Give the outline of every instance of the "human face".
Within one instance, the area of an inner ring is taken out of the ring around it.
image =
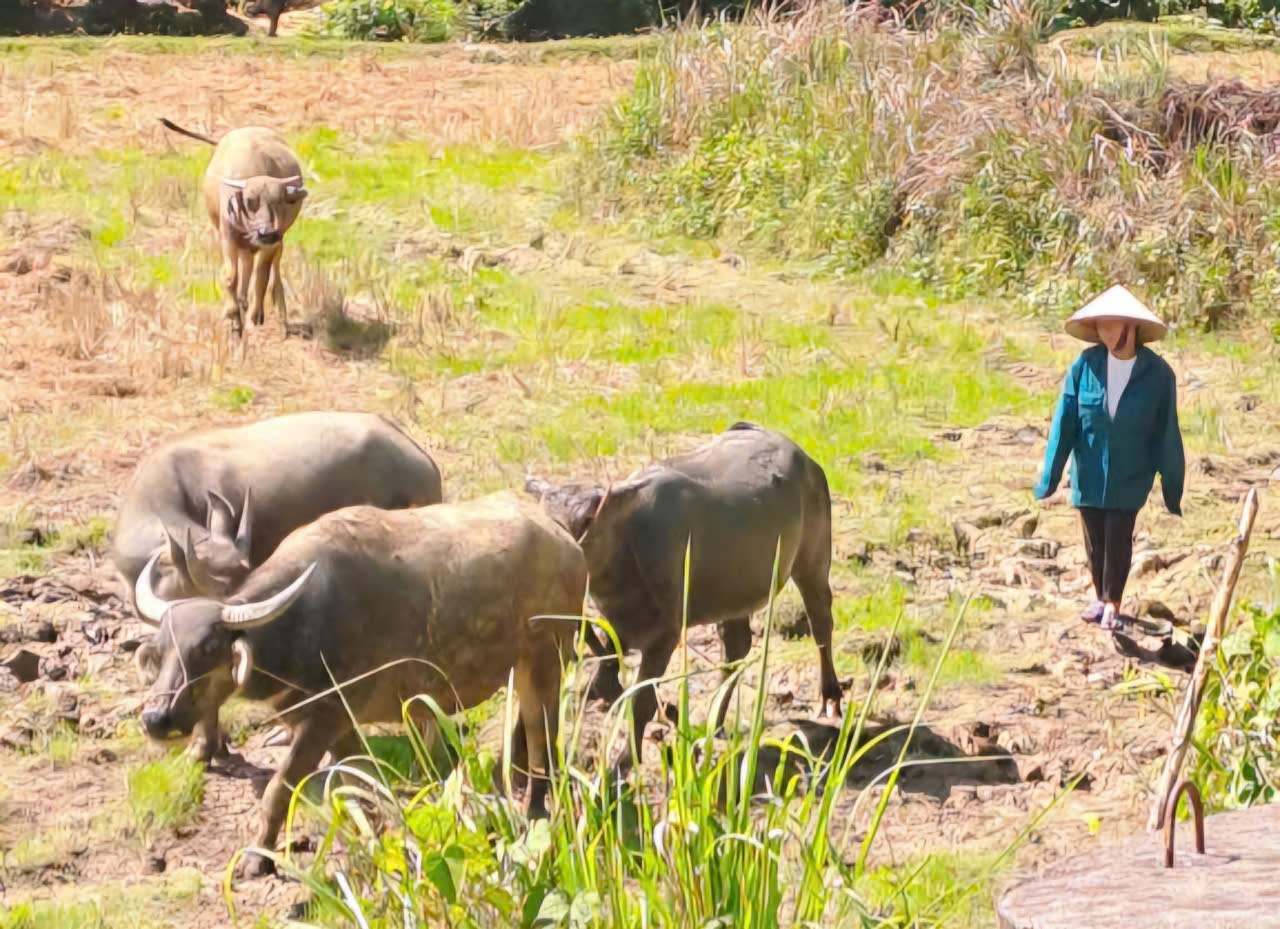
[[[1134,336],[1135,328],[1132,324],[1122,320],[1110,319],[1102,319],[1097,322],[1096,327],[1100,339],[1112,355],[1124,359],[1132,356],[1135,351],[1135,340]]]

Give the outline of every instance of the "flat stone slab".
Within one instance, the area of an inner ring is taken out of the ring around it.
[[[1097,849],[1048,866],[1040,877],[1025,881],[1007,891],[997,905],[1001,929],[1237,929],[1280,929],[1280,803],[1213,815],[1205,819],[1205,855],[1196,854],[1193,822],[1180,820],[1176,825],[1174,867],[1165,869],[1162,833],[1143,833],[1118,846]]]

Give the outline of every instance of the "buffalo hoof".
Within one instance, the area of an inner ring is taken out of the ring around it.
[[[245,855],[237,869],[237,876],[246,880],[251,880],[273,875],[277,871],[273,860],[262,855],[250,852]]]

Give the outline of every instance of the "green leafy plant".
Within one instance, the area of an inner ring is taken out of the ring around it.
[[[1234,809],[1272,802],[1280,792],[1280,610],[1246,603],[1241,605],[1242,625],[1222,640],[1206,688],[1193,740],[1196,752],[1189,776],[1198,784],[1210,809]],[[1272,562],[1273,576],[1280,573]]]
[[[321,6],[324,17],[323,31],[327,34],[348,39],[421,42],[443,42],[451,37],[461,15],[458,4],[452,0],[331,0]]]

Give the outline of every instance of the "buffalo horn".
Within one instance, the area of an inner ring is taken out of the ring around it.
[[[244,497],[243,506],[235,539],[236,547],[242,558],[249,559],[251,548],[252,518],[251,513],[251,490],[246,486]]]
[[[164,615],[171,605],[169,601],[161,599],[153,590],[151,580],[155,564],[162,553],[158,551],[150,558],[137,580],[135,586],[135,604],[139,617],[150,625],[159,626]]]
[[[316,568],[314,561],[299,577],[283,590],[263,601],[224,606],[222,612],[222,620],[224,624],[240,628],[250,628],[268,623],[280,616],[289,608],[301,593],[303,586]]]

